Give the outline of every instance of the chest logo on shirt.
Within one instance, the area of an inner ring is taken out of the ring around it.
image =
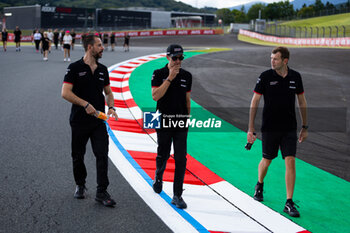
[[[273,86],[278,84],[278,81],[272,81],[271,83],[270,81],[270,86]]]
[[[290,81],[290,84],[295,84],[295,81]]]
[[[103,76],[99,77],[100,82],[101,81],[104,81],[104,73],[100,73],[102,72],[98,73]]]
[[[87,72],[80,72],[78,73],[79,77],[85,76]]]

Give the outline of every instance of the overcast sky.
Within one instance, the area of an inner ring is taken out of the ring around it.
[[[210,7],[221,8],[227,8],[243,4],[255,1],[259,1],[257,0],[177,0],[175,1],[180,1],[190,5],[194,7],[202,8],[206,6]],[[260,0],[269,3],[276,1],[277,0]]]

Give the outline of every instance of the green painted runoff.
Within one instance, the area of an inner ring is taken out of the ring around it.
[[[273,162],[265,179],[264,192],[264,204],[279,213],[312,232],[349,232],[350,226],[350,201],[347,195],[350,190],[350,183],[305,162],[299,159],[296,160],[297,174],[295,190],[293,199],[299,207],[301,218],[291,218],[282,211],[286,200],[285,179],[284,180],[285,168],[284,161],[280,155]],[[188,138],[188,153],[212,171],[239,189],[251,196],[254,194],[254,187],[257,181],[257,168],[262,156],[261,141],[257,140],[250,151],[243,149],[246,142],[246,133],[227,123],[201,107],[196,102],[192,101],[191,105],[192,109],[203,109],[200,113],[205,115],[209,118],[215,117],[225,123],[222,131],[208,132],[207,130],[199,131],[190,130]],[[141,109],[150,108],[155,110],[156,102],[152,99],[151,92],[151,78],[154,70],[161,68],[167,63],[166,58],[160,58],[141,65],[132,72],[129,82],[130,90],[136,103]],[[205,52],[185,52],[185,59],[198,55],[203,55]]]

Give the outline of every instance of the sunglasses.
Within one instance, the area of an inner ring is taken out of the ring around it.
[[[173,61],[176,61],[178,58],[180,61],[184,60],[184,56],[182,54],[181,56],[177,56],[171,57]]]

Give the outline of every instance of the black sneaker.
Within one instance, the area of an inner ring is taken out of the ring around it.
[[[156,177],[155,178],[153,182],[153,185],[152,185],[154,192],[158,193],[158,194],[162,192],[162,186],[163,182],[162,184],[162,179],[160,179]]]
[[[258,201],[261,202],[263,201],[263,183],[260,183],[258,182],[255,187],[255,191],[254,196],[253,198]]]
[[[175,206],[178,208],[183,209],[187,208],[187,204],[184,201],[182,197],[174,196],[171,202],[171,204],[177,205]]]
[[[114,207],[112,206],[116,205],[116,202],[112,199],[110,195],[107,191],[102,191],[104,192],[97,192],[96,195],[95,199],[96,201],[101,203],[105,206],[110,207]]]
[[[299,212],[296,208],[295,206],[300,207],[298,206],[291,200],[287,200],[287,202],[286,203],[283,211],[292,217],[300,217],[300,213]]]
[[[86,185],[77,185],[76,188],[74,195],[74,198],[79,199],[84,199],[85,197],[85,191],[88,189],[84,186]]]

